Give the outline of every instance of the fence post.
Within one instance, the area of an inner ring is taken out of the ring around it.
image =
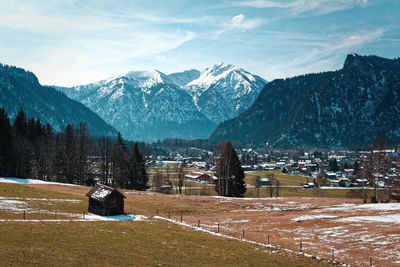
[[[25,209],[23,215],[24,213],[23,217],[25,221],[26,219],[26,212]]]
[[[245,237],[245,230],[243,228],[242,233],[242,239],[246,238]]]
[[[332,263],[336,262],[335,261],[334,256],[334,249],[332,249]]]
[[[300,242],[300,252],[302,252],[302,239]]]
[[[183,222],[183,214],[181,214],[180,222]]]
[[[85,219],[85,212],[83,212],[83,219]]]
[[[268,234],[267,239],[267,244],[270,244],[270,236]]]
[[[200,220],[198,220],[198,227],[200,227]]]
[[[220,229],[219,222],[217,225],[217,233],[219,233]]]
[[[370,267],[372,267],[373,266],[372,257],[370,257]]]

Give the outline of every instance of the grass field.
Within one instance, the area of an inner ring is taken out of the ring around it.
[[[308,182],[306,181],[312,182],[313,178],[309,177],[293,175],[283,173],[279,171],[255,171],[257,172],[252,172],[246,173],[246,183],[254,185],[255,183],[255,179],[257,176],[262,177],[268,177],[272,175],[273,175],[274,178],[278,178],[280,181],[281,185],[292,185],[301,186],[306,183]]]
[[[123,222],[119,221],[77,222],[31,222],[27,221],[9,222],[0,222],[0,266],[110,266],[119,265],[130,266],[156,265],[169,266],[328,266],[328,264],[305,257],[281,252],[273,254],[267,249],[243,242],[212,236],[150,217],[142,221]],[[54,186],[37,185],[33,186],[0,183],[0,204],[8,200],[24,202],[28,210],[42,210],[40,219],[53,219],[53,211],[79,213],[87,209],[87,201],[84,194],[88,191],[88,187]],[[198,204],[198,200],[183,199],[181,204],[178,196],[152,195],[137,195],[137,197],[128,196],[126,203],[126,211],[150,215],[157,207],[164,216],[166,212],[194,214],[195,213],[208,213],[212,211],[222,211],[226,208],[217,208],[206,202]],[[5,209],[0,205],[1,218],[13,218],[22,214]]]
[[[209,236],[203,233],[185,229],[177,225],[155,220],[128,222],[88,222],[55,224],[51,223],[2,223],[0,231],[0,265],[19,266],[30,266],[34,265],[51,266],[154,266],[158,265],[167,266],[323,266],[327,265],[307,258],[298,256],[274,255],[250,245],[221,238]]]

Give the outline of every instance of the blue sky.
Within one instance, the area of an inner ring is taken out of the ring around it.
[[[400,0],[250,0],[212,1],[204,0],[182,1],[167,0],[123,1],[76,1],[68,0],[58,1],[38,0],[32,1],[0,0],[0,62],[25,68],[34,72],[42,84],[62,85],[68,86],[88,83],[133,70],[146,70],[157,69],[167,74],[193,68],[201,70],[216,63],[223,62],[237,65],[268,80],[313,72],[340,69],[347,53],[372,54],[392,58],[400,56]]]

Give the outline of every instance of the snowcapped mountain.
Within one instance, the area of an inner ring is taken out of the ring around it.
[[[207,118],[216,123],[232,118],[238,115],[248,108],[255,100],[266,83],[266,81],[260,77],[252,74],[236,66],[222,63],[213,66],[204,70],[197,79],[191,81],[182,87],[193,97],[194,102],[199,109]]]
[[[264,80],[232,65],[220,64],[202,71],[192,70],[166,75],[159,71],[139,71],[131,72],[94,83],[70,88],[56,87],[71,98],[84,104],[118,130],[127,139],[151,142],[168,138],[177,138],[192,139],[207,138],[219,122],[235,116],[252,104],[265,83]]]
[[[72,100],[63,94],[51,87],[40,85],[36,76],[32,73],[23,69],[15,67],[0,64],[0,106],[4,108],[12,121],[15,117],[21,107],[28,117],[38,118],[43,123],[49,123],[56,131],[60,131],[69,124],[73,124],[77,125],[81,122],[85,122],[88,128],[93,135],[116,135],[116,130],[106,123],[97,115],[79,102]]]
[[[186,71],[169,74],[168,77],[172,82],[180,86],[184,86],[191,82],[192,81],[200,77],[201,73],[200,71],[193,69],[189,70],[186,70]]]
[[[302,146],[317,147],[363,147],[367,145],[378,135],[393,143],[398,143],[400,139],[400,59],[388,59],[375,56],[360,56],[355,54],[348,55],[342,69],[335,71],[303,75],[283,80],[279,79],[269,82],[264,88],[255,102],[250,108],[234,119],[221,123],[210,138],[215,141],[228,140],[235,140],[249,144],[263,144],[267,142],[277,147],[297,148]]]
[[[73,99],[79,101],[88,107],[121,132],[124,138],[143,141],[155,141],[167,138],[180,138],[193,139],[206,137],[212,132],[216,125],[210,121],[202,114],[198,110],[194,104],[191,97],[184,90],[174,83],[164,74],[156,70],[154,71],[140,71],[130,72],[98,82],[82,86],[78,86],[70,88],[57,88]]]

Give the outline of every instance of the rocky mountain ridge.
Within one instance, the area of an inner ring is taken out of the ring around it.
[[[7,112],[12,121],[22,107],[28,117],[38,118],[43,123],[49,123],[56,131],[60,131],[68,124],[72,124],[77,125],[81,122],[85,122],[91,133],[95,135],[116,135],[115,129],[106,123],[97,115],[91,111],[82,104],[71,99],[51,87],[41,85],[34,74],[21,68],[0,64],[0,104]]]
[[[360,56],[356,54],[348,55],[341,70],[316,74],[309,74],[286,79],[278,79],[267,84],[253,105],[243,113],[234,119],[221,123],[209,139],[216,141],[227,140],[233,140],[248,144],[268,144],[275,147],[296,148],[305,146],[312,147],[355,147],[366,146],[378,135],[382,136],[392,142],[400,142],[400,59],[388,59],[375,56]]]

